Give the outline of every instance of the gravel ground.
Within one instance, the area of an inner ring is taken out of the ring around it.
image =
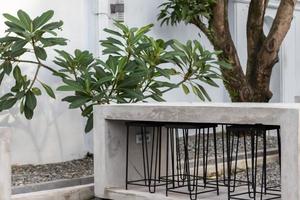
[[[216,141],[217,147],[217,154],[219,158],[223,157],[223,153],[222,148],[223,150],[223,144],[225,144],[225,151],[226,149],[226,141],[222,141],[222,137],[220,133],[217,136],[217,143]],[[195,138],[196,137],[192,136],[188,138],[188,143],[189,157],[191,160],[194,156],[195,148]],[[277,149],[278,146],[277,141],[277,137],[272,136],[268,136],[267,139],[267,149]],[[214,157],[214,150],[213,137],[211,134],[209,137],[208,153],[209,157]],[[242,153],[244,152],[244,139],[240,139],[239,152]],[[248,152],[250,152],[251,142],[250,137],[246,137],[246,144]],[[180,149],[182,157],[183,159],[184,157],[184,148],[183,141],[182,139],[179,143],[180,145]],[[258,149],[262,150],[263,148],[263,142],[261,137],[259,137],[258,142]],[[201,135],[200,142],[200,159],[202,156],[203,147],[202,140],[202,136]],[[234,144],[234,151],[236,148],[236,143],[237,141],[235,139]],[[226,157],[226,152],[225,155]]]
[[[276,186],[280,185],[280,172],[279,163],[277,162],[272,162],[267,164],[267,184],[269,187],[272,186]],[[237,176],[237,180],[247,180],[247,174],[245,170],[241,170],[238,174]],[[257,169],[257,177],[258,185],[261,185],[262,169],[262,168],[260,165]],[[251,172],[249,175],[251,176]]]
[[[31,184],[51,181],[56,180],[77,178],[89,176],[93,175],[93,157],[85,157],[87,158],[66,162],[53,164],[39,165],[32,165],[12,166],[12,186],[21,186]]]

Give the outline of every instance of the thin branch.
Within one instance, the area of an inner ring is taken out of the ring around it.
[[[41,62],[37,55],[34,46],[35,48],[35,42],[33,38],[32,41],[32,45],[34,50],[34,54],[38,64],[34,77],[27,91],[30,91],[34,84],[37,79],[39,72],[39,71],[41,67]]]
[[[44,68],[54,73],[58,73],[59,72],[50,67],[42,63],[40,63],[33,61],[26,60],[12,59],[11,61],[23,63],[29,63],[39,65]]]
[[[205,23],[202,22],[199,18],[199,17],[194,19],[190,22],[193,24],[197,27],[204,33],[211,43],[213,43],[214,39],[214,38],[211,32]]]

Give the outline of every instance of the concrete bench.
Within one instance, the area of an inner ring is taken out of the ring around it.
[[[155,200],[164,199],[169,199],[160,194],[149,195],[147,192],[136,191],[132,190],[128,191],[124,190],[125,186],[125,163],[126,132],[124,122],[129,120],[146,121],[179,122],[223,123],[250,124],[260,123],[281,126],[282,156],[282,200],[300,200],[300,142],[299,138],[300,128],[299,124],[300,120],[300,104],[276,104],[234,103],[162,103],[160,104],[138,104],[108,105],[95,107],[94,153],[95,163],[95,193],[98,198],[112,198],[116,200],[132,199],[141,200],[151,199]],[[182,198],[172,198],[176,200]],[[206,198],[210,200],[215,198]]]

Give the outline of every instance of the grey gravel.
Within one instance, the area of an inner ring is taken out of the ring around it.
[[[225,157],[226,155],[226,140],[223,140],[221,134],[218,134],[216,143],[217,145],[217,154],[218,158],[222,158],[223,156],[223,145],[224,147]],[[189,159],[193,159],[195,150],[195,138],[194,136],[190,136],[188,140]],[[277,137],[272,136],[268,136],[267,139],[267,145],[266,145],[268,150],[273,149],[278,149],[278,146]],[[213,158],[214,156],[214,148],[213,135],[210,134],[209,138],[208,147],[208,153],[209,157]],[[239,147],[239,151],[240,153],[244,153],[244,139],[240,139]],[[184,157],[184,148],[183,141],[182,138],[179,142],[180,146],[180,151],[183,159]],[[249,153],[250,151],[251,143],[250,136],[246,137],[246,146]],[[261,150],[263,149],[263,142],[261,137],[259,137],[258,142],[258,149]],[[199,156],[201,159],[203,148],[202,137],[201,135],[200,142],[200,152],[201,152]],[[234,151],[236,151],[236,139],[234,142]]]
[[[277,186],[281,185],[280,184],[280,171],[279,162],[271,162],[267,164],[267,183],[268,187]],[[262,168],[263,167],[259,166],[257,168],[257,183],[259,187],[261,185],[262,175]],[[238,174],[237,176],[237,180],[247,180],[247,174],[245,170],[241,170]],[[250,175],[251,177],[251,174]]]
[[[93,175],[93,157],[86,157],[86,158],[65,162],[52,164],[38,165],[30,165],[12,166],[12,186],[21,186],[31,184],[46,182],[63,179],[70,179],[90,176]]]
[[[80,159],[67,162],[51,164],[41,165],[30,165],[12,166],[12,186],[21,186],[31,184],[53,181],[56,180],[77,178],[91,176],[93,175],[93,158],[90,156],[83,159]],[[279,167],[278,163],[273,163],[268,166],[268,181],[269,181],[275,184],[280,182]],[[267,148],[277,148],[277,138],[272,136],[268,137]],[[218,157],[222,157],[222,142],[221,135],[218,135],[217,140]],[[194,144],[193,137],[191,137],[189,145],[190,157],[192,158],[194,150]],[[213,157],[214,150],[213,145],[212,138],[211,136],[209,143],[209,156]],[[245,178],[245,173],[242,172],[238,174],[240,178]],[[262,144],[261,139],[259,143],[259,148],[262,149]],[[239,147],[243,150],[243,144]],[[248,140],[247,145],[250,145]],[[257,178],[260,180],[260,177]]]

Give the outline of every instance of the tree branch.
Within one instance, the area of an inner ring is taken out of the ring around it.
[[[246,73],[247,81],[251,84],[255,81],[255,77],[256,73],[257,65],[256,61],[257,55],[266,37],[265,36],[263,30],[265,12],[268,4],[268,0],[251,0],[249,7],[248,13],[247,26],[247,48],[248,52],[247,69]]]
[[[231,36],[228,19],[228,0],[216,0],[216,4],[213,8],[212,18],[209,22],[209,28],[212,32],[214,37],[212,43],[216,50],[221,50],[223,53],[219,57],[220,60],[224,60],[228,62],[233,66],[231,70],[221,68],[222,75],[224,78],[224,84],[228,91],[233,101],[247,101],[251,95],[251,90],[248,86],[236,49],[236,48]]]
[[[264,42],[262,47],[258,54],[257,62],[259,63],[257,73],[256,72],[257,81],[256,85],[259,90],[270,93],[268,99],[273,95],[269,90],[270,79],[272,71],[273,66],[278,60],[278,53],[281,45],[287,33],[290,28],[296,3],[296,0],[281,0],[280,4],[278,8],[276,16],[274,20],[270,31],[267,37]]]

